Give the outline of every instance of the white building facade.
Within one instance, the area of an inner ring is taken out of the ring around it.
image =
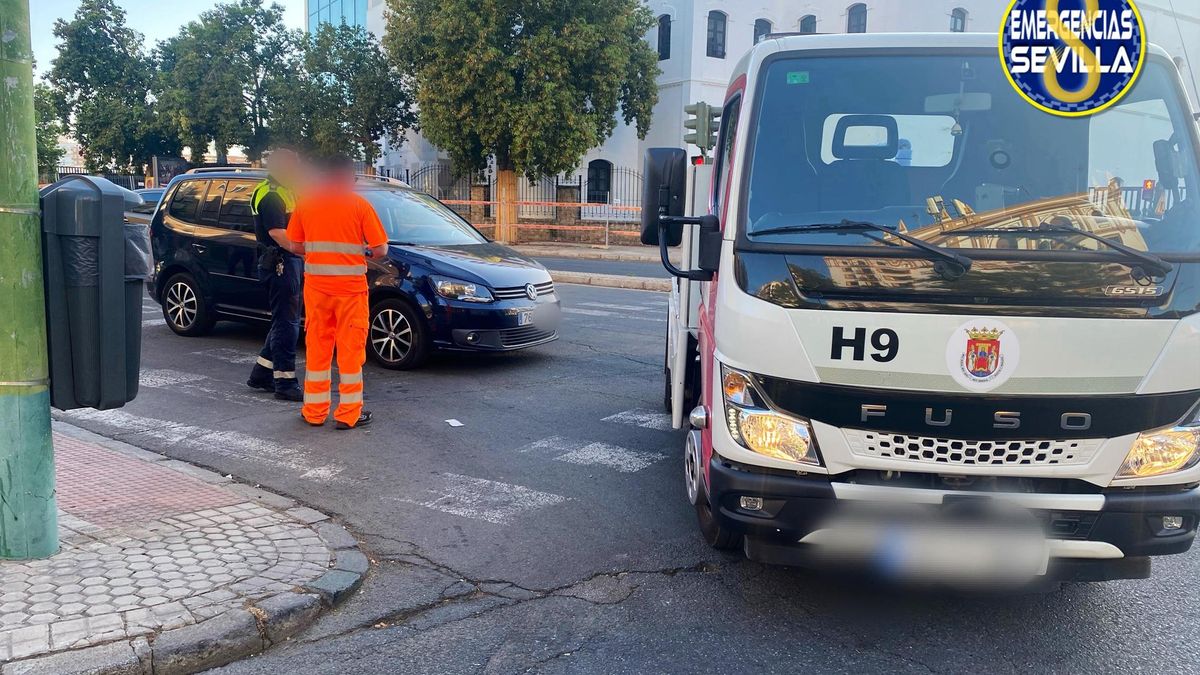
[[[1008,0],[871,0],[863,3],[846,0],[645,0],[658,20],[645,39],[660,54],[659,99],[648,136],[638,140],[635,128],[620,123],[611,138],[585,155],[577,173],[585,180],[601,179],[603,172],[637,171],[646,147],[684,147],[685,106],[698,100],[720,105],[737,60],[765,33],[921,32],[998,32]],[[1184,75],[1194,104],[1199,100],[1200,60],[1200,0],[1138,0],[1150,41],[1171,52]],[[402,177],[439,162],[447,162],[446,156],[414,132],[397,148],[386,147],[378,165],[382,173]],[[367,0],[366,28],[380,36],[386,29],[384,0]]]

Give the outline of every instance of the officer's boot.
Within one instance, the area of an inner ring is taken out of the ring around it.
[[[303,392],[295,376],[288,378],[275,378],[273,383],[276,399],[298,402],[303,401]]]
[[[257,360],[247,383],[249,387],[265,391],[275,391],[276,387],[273,374],[273,363],[267,358],[260,355]]]

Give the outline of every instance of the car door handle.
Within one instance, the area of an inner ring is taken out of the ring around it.
[[[197,243],[192,243],[192,247],[197,253],[202,254],[206,252],[207,246]]]

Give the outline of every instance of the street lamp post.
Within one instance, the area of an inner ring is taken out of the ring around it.
[[[53,446],[50,431],[50,403],[38,192],[32,66],[28,0],[0,0],[0,559],[30,559],[48,557],[58,550]]]

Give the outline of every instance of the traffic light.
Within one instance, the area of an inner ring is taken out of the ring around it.
[[[684,136],[685,142],[698,147],[706,154],[716,146],[717,134],[722,110],[721,106],[712,106],[704,102],[699,102],[684,107],[688,117],[683,126],[691,131]]]

